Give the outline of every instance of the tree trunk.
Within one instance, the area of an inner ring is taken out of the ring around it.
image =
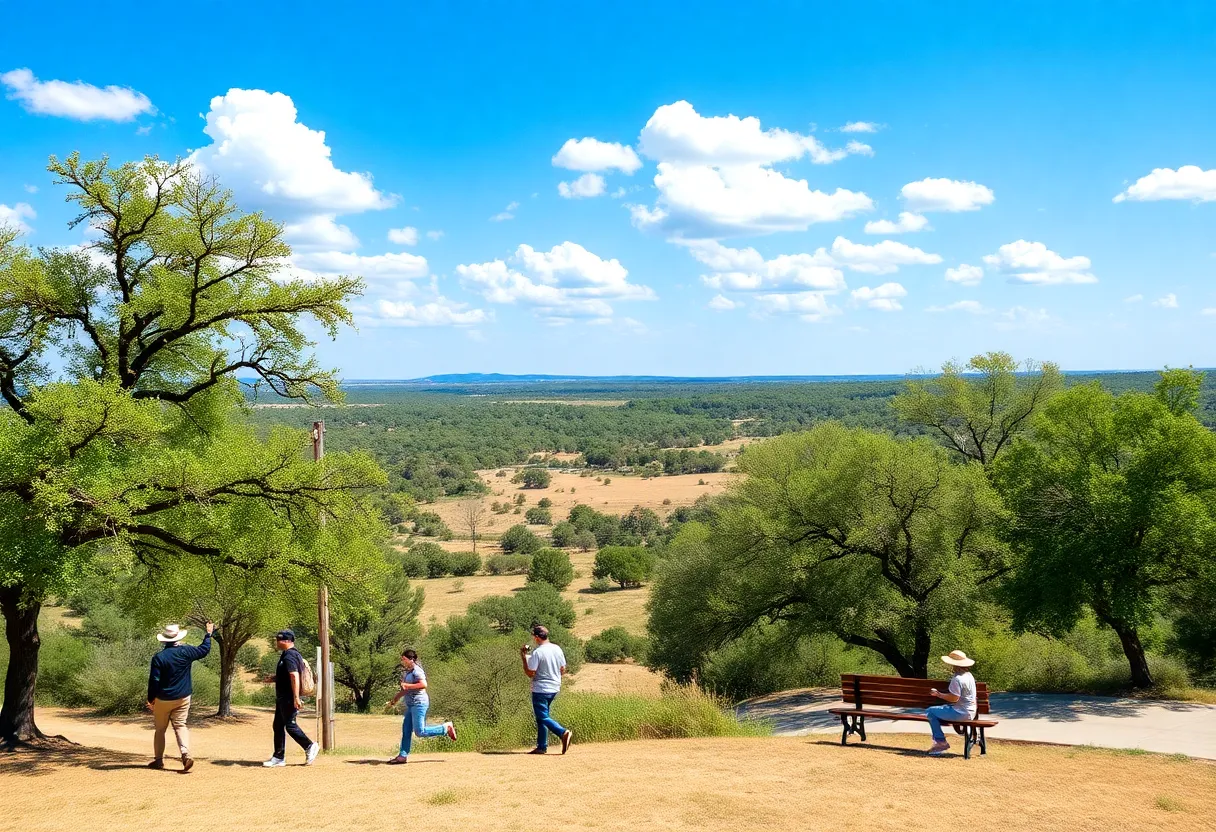
[[[915,631],[912,661],[912,675],[918,678],[928,678],[927,668],[931,646],[931,638],[930,634],[925,626],[918,624]]]
[[[923,669],[918,675],[914,662],[905,657],[894,640],[887,635],[879,633],[877,639],[853,634],[843,633],[839,637],[848,644],[867,648],[873,650],[883,657],[896,671],[902,677],[914,677],[925,678],[926,673]]]
[[[237,653],[245,642],[233,637],[229,636],[224,638],[219,642],[220,652],[220,692],[217,716],[223,718],[232,717],[232,706],[231,708],[233,682],[236,670],[237,658]]]
[[[1136,628],[1120,624],[1111,624],[1119,638],[1125,654],[1129,662],[1132,686],[1139,689],[1154,687],[1144,648],[1140,641]]]
[[[16,584],[11,586],[0,588],[0,610],[5,620],[6,639],[9,647],[9,663],[5,679],[3,705],[0,709],[0,743],[9,746],[44,738],[35,723],[34,702],[40,644],[40,638],[37,625],[41,602],[22,600],[24,585]]]

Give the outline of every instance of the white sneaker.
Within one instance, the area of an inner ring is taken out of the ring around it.
[[[453,741],[457,741],[457,732],[453,722],[444,722],[443,727],[448,738]]]
[[[285,759],[273,757],[262,763],[263,767],[285,767],[286,765]]]
[[[309,765],[313,763],[318,754],[321,749],[319,743],[313,742],[306,751],[306,761],[305,765]]]

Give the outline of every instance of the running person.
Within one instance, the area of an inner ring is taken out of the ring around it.
[[[404,670],[401,678],[400,689],[389,703],[389,707],[394,707],[403,696],[406,702],[399,755],[387,762],[393,766],[407,763],[411,748],[413,735],[422,738],[446,735],[450,740],[455,741],[457,737],[456,729],[451,720],[440,725],[426,726],[425,719],[429,704],[426,675],[418,660],[416,650],[406,648],[401,657],[401,663]]]

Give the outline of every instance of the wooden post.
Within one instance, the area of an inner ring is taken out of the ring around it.
[[[329,669],[330,661],[329,607],[328,588],[323,584],[318,589],[318,629],[320,653],[320,664],[316,671],[321,683],[318,687],[317,707],[321,724],[321,748],[326,751],[334,749],[334,700]],[[319,461],[324,455],[324,421],[314,421],[312,433],[314,461]],[[320,521],[324,523],[325,518],[323,513]]]

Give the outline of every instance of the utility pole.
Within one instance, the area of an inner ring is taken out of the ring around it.
[[[330,668],[329,601],[327,585],[323,584],[318,588],[318,630],[320,645],[320,665],[317,670],[318,686],[317,707],[319,720],[321,724],[321,749],[328,751],[334,748],[334,729],[333,684]],[[314,460],[319,462],[324,455],[324,421],[314,421],[312,435]],[[326,517],[322,514],[320,519],[323,524]]]

